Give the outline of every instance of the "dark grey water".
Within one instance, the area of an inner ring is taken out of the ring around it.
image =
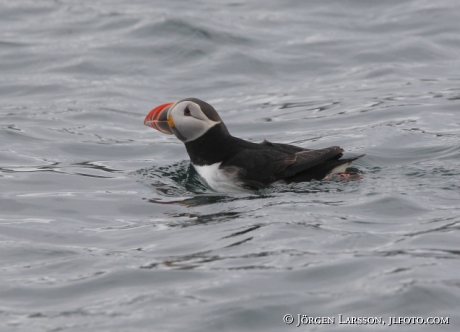
[[[347,331],[368,330],[369,326],[338,324],[338,317],[382,317],[387,324],[371,326],[376,330],[433,331],[458,331],[460,316],[460,4],[457,0],[423,1],[154,1],[20,1],[0,1],[0,330],[5,331]],[[158,104],[193,96],[207,101],[217,108],[232,134],[257,143],[264,139],[312,148],[341,145],[349,155],[367,154],[355,164],[365,178],[354,182],[320,182],[297,184],[249,195],[217,194],[206,188],[191,170],[183,144],[176,139],[142,126],[146,113]],[[449,325],[388,325],[388,317],[450,317]],[[297,326],[297,314],[336,318],[335,325]],[[292,314],[296,320],[291,326],[283,323],[284,314]]]

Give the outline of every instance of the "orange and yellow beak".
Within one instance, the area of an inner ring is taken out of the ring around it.
[[[144,121],[144,125],[151,127],[163,133],[168,134],[173,134],[170,127],[174,127],[174,122],[172,117],[168,117],[168,112],[171,107],[174,103],[166,103],[156,107],[149,112]]]

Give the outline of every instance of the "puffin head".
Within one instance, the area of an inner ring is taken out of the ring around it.
[[[204,101],[194,98],[186,98],[176,102],[166,103],[158,106],[151,110],[144,120],[144,124],[158,130],[163,133],[168,134],[173,134],[178,138],[185,143],[195,140],[205,134],[208,130],[217,125],[228,132],[220,117],[213,107]]]

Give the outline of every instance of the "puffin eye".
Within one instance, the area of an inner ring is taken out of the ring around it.
[[[187,106],[184,110],[184,115],[187,116],[191,116],[191,113],[188,107]]]

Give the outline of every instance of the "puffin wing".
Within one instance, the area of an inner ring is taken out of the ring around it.
[[[270,143],[271,148],[253,149],[245,149],[239,152],[231,158],[221,163],[220,168],[230,173],[235,174],[239,182],[244,186],[255,189],[259,189],[265,187],[269,184],[278,180],[290,177],[298,173],[306,170],[326,160],[337,159],[342,156],[343,149],[337,146],[330,147],[325,149],[315,150],[307,150],[283,144],[281,145]],[[258,146],[268,145],[264,143]]]
[[[308,150],[302,151],[295,153],[296,161],[292,164],[287,167],[282,171],[276,174],[276,179],[278,180],[287,178],[296,175],[296,174],[307,170],[323,162],[331,160],[336,160],[342,157],[343,149],[338,146],[334,146],[326,148],[315,150]]]
[[[269,184],[277,180],[276,175],[284,170],[290,165],[296,162],[296,158],[295,154],[287,154],[276,151],[269,151],[265,149],[249,149],[247,150],[242,150],[227,160],[223,161],[219,167],[221,169],[236,179],[242,185],[249,188],[256,189],[264,188]]]
[[[302,151],[311,151],[311,150],[288,144],[278,143],[273,143],[266,140],[265,140],[259,145],[270,147],[278,151],[290,154],[295,153]]]

